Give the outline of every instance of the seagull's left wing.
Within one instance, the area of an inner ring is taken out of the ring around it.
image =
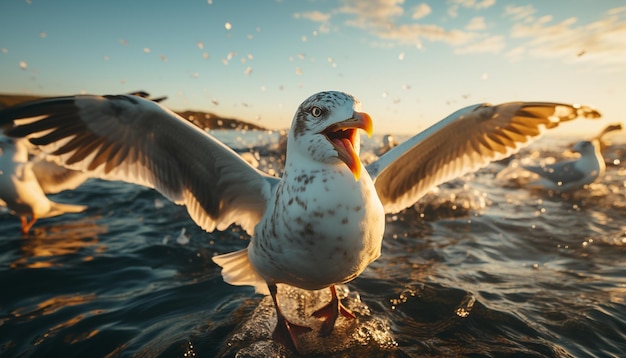
[[[84,172],[89,176],[109,180],[119,180],[154,188],[176,203],[185,205],[192,219],[205,230],[224,229],[234,223],[240,224],[248,233],[252,233],[255,225],[263,215],[273,187],[279,180],[259,171],[251,166],[224,144],[161,105],[135,95],[95,96],[84,95],[45,99],[18,105],[0,112],[0,125],[12,122],[16,125],[6,134],[19,137],[25,136],[56,162],[68,168]]]
[[[487,104],[479,104],[463,108],[391,150],[366,167],[373,180],[379,196],[387,213],[397,212],[413,204],[435,186],[485,166],[492,161],[505,158],[513,154],[545,130],[558,126],[560,122],[568,121],[581,116],[588,118],[600,118],[600,113],[592,108],[585,106],[543,102],[512,102],[494,106]]]

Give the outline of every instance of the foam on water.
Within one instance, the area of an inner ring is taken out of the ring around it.
[[[337,285],[337,292],[343,304],[358,317],[353,320],[340,316],[337,321],[333,332],[330,336],[322,337],[318,334],[322,321],[312,317],[312,313],[317,309],[319,305],[330,300],[330,290],[308,291],[281,285],[279,289],[279,299],[281,303],[281,308],[286,317],[294,323],[311,327],[312,331],[299,336],[299,341],[301,345],[301,354],[308,356],[340,356],[344,354],[354,355],[360,352],[366,353],[370,356],[392,356],[397,348],[397,344],[392,335],[387,321],[383,318],[372,314],[367,306],[361,300],[358,293],[349,291],[348,287],[344,285]],[[276,324],[276,316],[272,298],[267,296],[259,304],[249,319],[239,326],[228,339],[224,350],[219,356],[256,357],[276,357],[291,356],[295,354],[272,340],[272,333]]]

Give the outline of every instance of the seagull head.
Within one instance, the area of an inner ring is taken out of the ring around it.
[[[572,147],[572,151],[582,154],[593,154],[595,150],[595,147],[593,142],[589,141],[579,141]]]
[[[316,93],[301,104],[296,112],[290,133],[290,143],[288,147],[288,158],[290,147],[294,149],[316,161],[332,165],[346,165],[354,176],[355,180],[359,180],[362,168],[362,164],[359,157],[360,143],[359,129],[363,130],[371,137],[373,129],[373,123],[371,118],[367,113],[361,112],[361,104],[357,99],[346,93],[334,91]]]

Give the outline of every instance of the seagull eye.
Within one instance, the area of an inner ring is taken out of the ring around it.
[[[310,111],[311,114],[315,117],[319,117],[322,113],[322,109],[318,107],[312,107]]]

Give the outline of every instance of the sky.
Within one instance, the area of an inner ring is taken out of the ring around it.
[[[576,121],[562,130],[581,136],[591,136],[610,123],[624,122],[626,101],[626,2],[615,0],[417,0],[332,1],[328,0],[124,0],[95,1],[61,0],[3,0],[0,5],[0,93],[44,95],[115,94],[144,90],[155,96],[169,96],[163,104],[174,110],[201,110],[248,121],[272,129],[288,129],[298,104],[311,95],[322,90],[340,90],[355,95],[375,121],[375,133],[411,134],[421,131],[459,108],[481,102],[546,101],[589,104],[604,114],[602,121]]]

